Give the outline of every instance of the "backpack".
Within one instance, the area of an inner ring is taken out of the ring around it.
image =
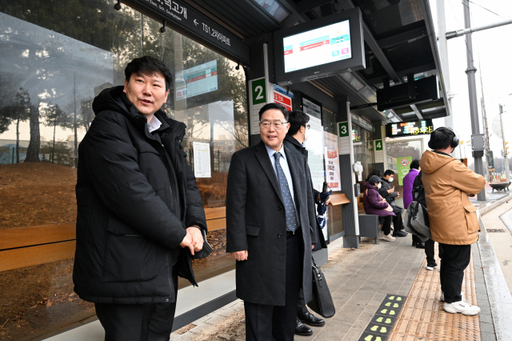
[[[422,181],[422,174],[421,171],[415,179],[412,192],[413,196],[413,200],[406,211],[405,220],[405,230],[415,235],[423,242],[431,238],[428,216],[428,210],[426,206],[425,193]]]

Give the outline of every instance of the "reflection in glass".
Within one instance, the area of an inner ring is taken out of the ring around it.
[[[114,0],[62,1],[50,4],[43,0],[23,0],[0,2],[0,208],[0,230],[12,232],[13,239],[32,228],[34,243],[17,249],[39,264],[1,271],[0,263],[0,327],[0,339],[26,340],[46,337],[95,317],[92,305],[79,299],[74,293],[71,275],[72,265],[72,251],[61,254],[57,252],[38,253],[33,245],[56,248],[71,242],[73,238],[47,243],[45,230],[73,230],[76,217],[75,195],[77,148],[94,117],[92,101],[103,89],[124,83],[124,68],[131,59],[144,55],[151,55],[164,61],[175,77],[168,100],[163,109],[168,116],[187,124],[187,133],[183,143],[191,167],[196,162],[209,162],[210,176],[196,179],[209,219],[208,240],[215,250],[208,259],[193,261],[197,279],[202,280],[234,268],[234,262],[225,252],[225,188],[231,154],[248,145],[248,126],[245,76],[242,70],[234,69],[237,64],[169,29],[162,35],[159,23],[125,5],[119,11],[113,10]],[[196,160],[194,153],[194,142],[209,144],[209,155]],[[6,246],[0,254],[13,247]]]

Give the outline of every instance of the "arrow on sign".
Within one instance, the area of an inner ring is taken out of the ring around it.
[[[197,19],[194,19],[193,23],[194,23],[196,27],[199,23],[198,24]]]

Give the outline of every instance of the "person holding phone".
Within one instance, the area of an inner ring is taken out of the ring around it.
[[[397,205],[395,199],[399,196],[399,192],[395,191],[395,186],[391,187],[391,183],[393,183],[395,174],[393,170],[389,169],[384,172],[382,185],[380,189],[379,188],[379,193],[391,206],[395,215],[393,218],[393,237],[404,237],[408,235],[408,233],[404,231],[403,221],[402,214],[405,210],[403,208]]]

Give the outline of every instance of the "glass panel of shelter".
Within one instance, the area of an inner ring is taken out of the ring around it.
[[[168,28],[164,34],[160,32],[161,24],[126,6],[119,11],[113,9],[114,1],[93,0],[81,2],[62,1],[57,5],[50,6],[40,0],[25,0],[0,4],[0,122],[0,229],[20,229],[20,239],[28,228],[36,229],[43,235],[46,229],[61,227],[72,230],[76,217],[76,202],[74,192],[76,177],[77,147],[93,119],[92,100],[102,89],[124,83],[124,68],[129,61],[145,54],[162,59],[170,69],[175,79],[168,100],[163,109],[170,116],[187,124],[187,135],[182,144],[189,155],[189,161],[194,168],[194,142],[206,144],[210,151],[207,165],[210,170],[196,180],[213,227],[208,237],[215,251],[207,260],[195,261],[196,279],[201,280],[234,268],[234,261],[225,255],[225,222],[223,214],[227,173],[231,154],[248,145],[248,133],[245,77],[242,69],[237,70],[235,63],[180,35]],[[1,338],[22,339],[28,337],[45,337],[62,331],[61,326],[71,326],[78,321],[94,318],[93,305],[78,299],[74,293],[71,275],[73,262],[72,249],[64,259],[49,254],[47,261],[41,254],[33,265],[0,271],[1,307],[8,307],[0,310]],[[27,254],[35,250],[28,245]]]

